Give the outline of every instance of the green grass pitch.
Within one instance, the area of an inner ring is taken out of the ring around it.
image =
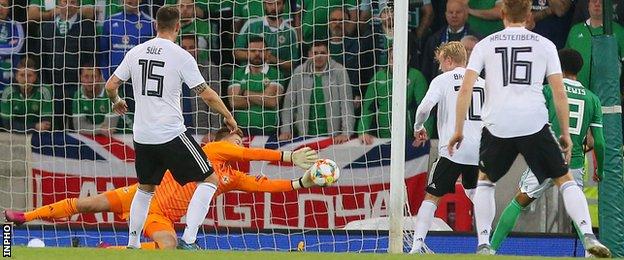
[[[330,260],[337,259],[341,260],[394,259],[412,259],[435,260],[442,260],[454,258],[464,260],[499,259],[511,259],[515,260],[528,259],[566,259],[564,258],[552,258],[497,256],[457,255],[428,255],[424,256],[363,253],[320,253],[286,252],[246,251],[201,251],[161,250],[126,250],[83,248],[37,248],[13,247],[12,254],[12,259],[52,259],[69,260],[73,259],[88,260],[107,259],[105,260],[122,259],[147,259],[151,260],[166,259],[178,259],[189,260],[196,259],[209,260],[224,259],[233,260],[242,259],[247,260],[260,259],[264,260],[283,259],[320,260]]]

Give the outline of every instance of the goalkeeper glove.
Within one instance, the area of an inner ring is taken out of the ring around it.
[[[311,174],[310,170],[306,170],[303,176],[297,179],[293,179],[292,182],[292,186],[294,190],[296,190],[302,188],[308,188],[316,186],[318,186],[312,181]]]
[[[297,166],[305,170],[309,169],[319,158],[316,151],[308,147],[304,147],[293,152],[291,151],[282,151],[282,161],[292,163]]]

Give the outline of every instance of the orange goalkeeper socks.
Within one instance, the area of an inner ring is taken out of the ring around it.
[[[70,199],[65,199],[52,204],[37,208],[37,209],[25,213],[25,221],[31,221],[37,219],[59,219],[68,217],[78,213],[77,208],[77,198],[68,198]]]
[[[141,249],[148,250],[159,249],[156,242],[145,242],[141,243]],[[106,248],[109,249],[127,249],[127,246],[110,246]]]

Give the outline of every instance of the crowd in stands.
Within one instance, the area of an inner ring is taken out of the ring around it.
[[[39,0],[0,0],[0,129],[15,132],[66,130],[89,134],[131,133],[134,107],[131,84],[124,84],[122,94],[128,103],[130,114],[122,116],[113,114],[103,86],[129,49],[156,36],[153,15],[163,5],[177,5],[181,14],[181,30],[178,44],[196,58],[203,76],[213,89],[222,95],[246,135],[274,135],[283,141],[298,136],[333,136],[337,144],[356,137],[364,144],[371,144],[375,138],[387,138],[391,136],[392,60],[399,58],[408,60],[406,131],[410,136],[414,112],[427,91],[429,82],[440,73],[434,54],[437,47],[449,41],[462,41],[469,52],[480,39],[503,28],[500,14],[501,0],[410,0],[408,14],[408,54],[401,57],[392,57],[393,29],[393,0]],[[586,86],[590,86],[591,37],[602,34],[602,0],[533,0],[532,18],[527,27],[554,42],[558,48],[568,47],[578,50],[586,61],[578,79]],[[221,127],[221,119],[185,86],[181,104],[186,125],[204,137],[204,141],[212,140],[212,131]],[[620,56],[624,58],[624,4],[614,0],[614,34],[617,39]]]

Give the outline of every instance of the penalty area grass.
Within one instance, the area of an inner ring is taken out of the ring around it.
[[[239,259],[243,260],[260,259],[275,259],[330,260],[334,259],[339,260],[396,259],[422,259],[441,260],[448,259],[452,257],[460,257],[457,259],[468,260],[493,259],[511,259],[515,260],[526,259],[566,259],[564,258],[551,258],[516,256],[489,256],[467,255],[452,255],[444,254],[417,256],[404,254],[400,255],[396,255],[376,253],[324,253],[302,252],[246,251],[208,251],[156,250],[132,250],[110,249],[86,248],[62,248],[56,247],[40,248],[12,247],[12,258],[17,259],[51,259],[70,260],[74,259],[87,260],[92,260],[103,259],[107,260],[118,259],[147,259],[152,260],[163,259],[182,259],[186,260],[199,259],[223,259],[234,260]]]

